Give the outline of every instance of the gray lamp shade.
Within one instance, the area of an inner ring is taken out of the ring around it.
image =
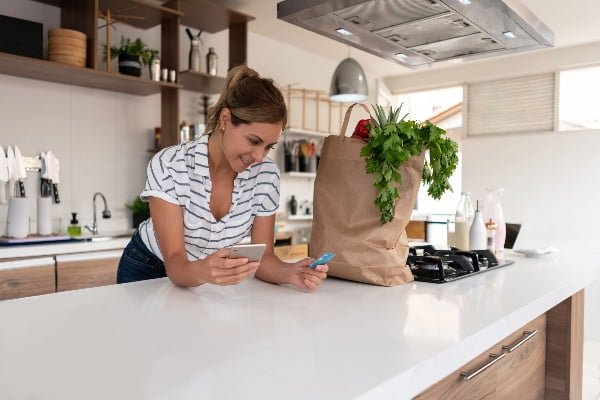
[[[338,65],[332,77],[330,89],[330,99],[333,101],[346,103],[367,101],[368,96],[368,90],[366,76],[362,68],[357,61],[351,58],[346,58]]]

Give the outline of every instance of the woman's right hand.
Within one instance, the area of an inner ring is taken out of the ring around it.
[[[240,283],[241,281],[255,273],[259,266],[259,262],[248,262],[248,258],[240,258],[232,259],[228,258],[231,249],[223,248],[203,259],[192,263],[200,263],[199,270],[200,279],[205,283],[209,283],[217,285],[234,285]]]

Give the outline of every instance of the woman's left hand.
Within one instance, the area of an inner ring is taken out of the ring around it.
[[[319,265],[313,269],[308,268],[308,265],[315,259],[307,258],[293,264],[293,269],[290,283],[298,288],[308,290],[314,290],[318,288],[321,283],[327,276],[328,266],[327,264]]]

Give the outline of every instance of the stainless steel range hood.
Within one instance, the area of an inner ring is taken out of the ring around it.
[[[278,3],[278,18],[362,50],[409,67],[414,68],[448,60],[498,55],[553,46],[554,33],[523,5],[520,0],[303,0],[286,0]]]

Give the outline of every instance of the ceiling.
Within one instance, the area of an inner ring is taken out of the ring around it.
[[[281,0],[217,0],[215,1],[237,10],[254,16],[256,19],[249,24],[249,31],[275,39],[282,38],[290,45],[336,60],[341,60],[349,55],[356,59],[368,73],[377,76],[388,76],[411,72],[412,70],[402,66],[354,48],[349,48],[345,45],[277,19],[276,5]],[[575,3],[569,3],[562,0],[520,0],[555,33],[555,47],[572,45],[596,41],[600,41],[600,25],[597,21],[600,17],[600,0],[580,0]],[[438,64],[431,68],[440,68]]]

